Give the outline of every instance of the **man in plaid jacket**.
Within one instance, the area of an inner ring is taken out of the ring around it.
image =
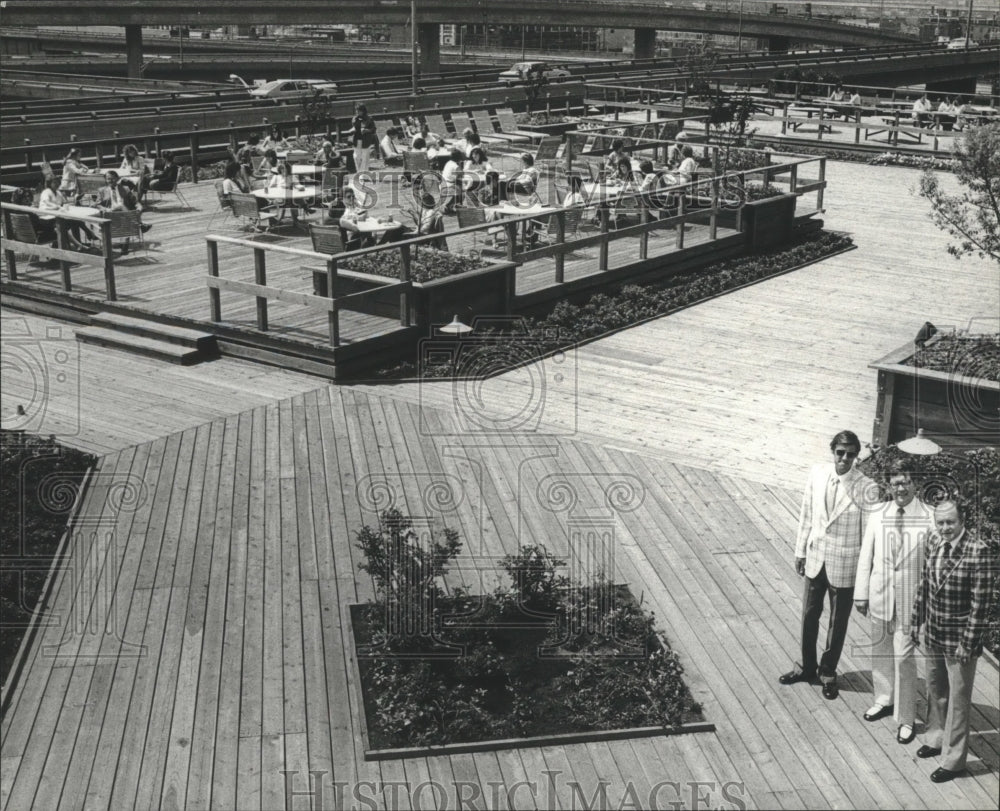
[[[942,755],[942,765],[930,775],[935,783],[950,781],[965,770],[968,745],[971,698],[977,662],[982,652],[991,592],[997,573],[996,556],[982,540],[972,537],[955,502],[945,501],[937,505],[934,516],[937,531],[928,539],[923,576],[913,608],[911,622],[913,640],[919,644],[919,629],[923,625],[926,648],[928,696],[927,743],[918,750],[917,757],[926,758]]]
[[[853,467],[861,447],[859,438],[852,431],[841,431],[830,442],[832,462],[813,466],[802,502],[795,552],[795,567],[798,574],[805,577],[802,618],[801,659],[793,670],[781,676],[778,682],[787,685],[820,678],[824,697],[831,700],[839,696],[836,673],[853,604],[853,595],[866,511],[878,490],[873,482]],[[817,641],[824,600],[829,592],[831,609],[825,645],[821,658],[817,661]]]

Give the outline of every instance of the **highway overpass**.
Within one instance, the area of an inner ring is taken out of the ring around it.
[[[773,51],[787,50],[791,43],[817,44],[837,46],[860,46],[910,41],[905,37],[817,18],[791,15],[768,15],[695,9],[685,0],[667,2],[599,0],[419,0],[417,19],[422,71],[436,74],[440,63],[439,24],[562,24],[635,29],[635,57],[644,59],[654,55],[656,30],[672,30],[746,36],[768,40]],[[138,76],[142,52],[141,25],[187,25],[196,26],[354,23],[359,24],[409,24],[410,4],[407,0],[296,0],[234,0],[212,3],[190,0],[4,0],[2,22],[4,26],[51,25],[125,25],[129,46],[130,75]]]

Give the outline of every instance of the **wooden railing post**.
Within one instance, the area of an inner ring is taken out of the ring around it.
[[[684,240],[685,222],[678,222],[677,229],[676,245],[678,249],[683,248]],[[686,213],[686,207],[687,191],[680,196],[678,207],[678,216],[684,216]]]
[[[207,250],[208,272],[211,277],[219,278],[218,252],[218,245],[213,239],[208,239],[206,243]],[[210,305],[210,317],[213,322],[219,322],[222,320],[221,311],[221,291],[217,288],[209,287]]]
[[[792,164],[789,175],[790,191],[792,193],[796,193],[797,189],[797,174],[798,164]]]
[[[639,251],[639,258],[643,260],[648,259],[648,246],[649,232],[645,230],[640,234]],[[646,226],[650,221],[650,216],[649,211],[644,202],[640,198],[640,223]]]
[[[600,227],[600,232],[603,236],[599,248],[599,270],[604,271],[608,269],[609,237],[608,239],[610,211],[607,202],[602,202],[599,209]]]
[[[254,256],[255,284],[262,286],[266,286],[266,251],[262,248],[254,247]],[[268,327],[268,301],[266,297],[256,296],[257,323],[258,327],[261,331],[267,331]]]
[[[335,257],[331,257],[327,263],[327,289],[328,295],[334,302],[334,308],[328,312],[328,321],[329,339],[331,346],[338,347],[340,342],[339,323],[339,309],[336,300],[337,261]]]
[[[819,181],[825,184],[825,165],[826,159],[824,155],[819,158]],[[824,186],[821,185],[817,192],[817,210],[823,210],[823,206]]]
[[[717,218],[719,202],[719,181],[718,177],[713,177],[711,187],[711,208],[709,228],[709,234],[710,240],[714,241],[717,237]]]
[[[67,233],[67,223],[61,218],[57,217],[55,221],[57,239],[56,244],[59,249],[63,250],[67,249],[68,244]],[[64,260],[60,260],[60,264],[62,283],[64,291],[71,292],[71,287],[70,262]]]
[[[16,254],[14,250],[8,248],[4,252],[8,270],[8,274],[11,281],[17,281],[18,277],[16,262]],[[3,227],[5,235],[13,234],[10,212],[3,208]]]
[[[198,183],[198,140],[197,125],[195,125],[194,130],[190,135],[189,141],[190,157],[192,173],[192,182]]]
[[[563,246],[565,242],[565,210],[561,209],[555,213],[556,229],[556,240],[559,245]],[[555,282],[561,285],[564,281],[564,254],[561,249],[555,256]]]
[[[102,251],[104,262],[104,268],[106,288],[107,301],[116,301],[117,297],[115,275],[113,251],[111,241],[111,225],[110,220],[105,220],[100,225],[101,233]]]
[[[400,245],[400,281],[405,284],[400,293],[400,324],[404,327],[410,326],[409,296],[412,268],[410,248],[409,244]]]
[[[515,243],[516,241],[518,222],[506,221],[503,224],[507,237],[507,260],[511,262],[515,262]]]

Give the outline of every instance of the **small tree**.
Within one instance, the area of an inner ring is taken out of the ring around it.
[[[941,187],[938,177],[930,170],[925,171],[920,181],[920,194],[930,201],[932,219],[938,227],[944,230],[958,241],[948,245],[948,252],[957,258],[972,254],[991,258],[1000,263],[1000,123],[968,128],[955,145],[955,174],[964,191],[960,194],[948,194]]]

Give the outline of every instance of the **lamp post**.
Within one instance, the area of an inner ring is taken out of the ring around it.
[[[418,56],[417,33],[416,7],[417,5],[416,0],[411,0],[411,15],[410,19],[411,29],[411,56],[412,92],[415,96],[418,91],[418,77],[419,73]]]
[[[738,15],[738,53],[742,53],[742,37],[743,15],[743,0],[740,0]]]
[[[973,17],[973,0],[969,0],[968,11],[968,15],[966,28],[965,45],[966,51],[970,46],[971,29]]]

